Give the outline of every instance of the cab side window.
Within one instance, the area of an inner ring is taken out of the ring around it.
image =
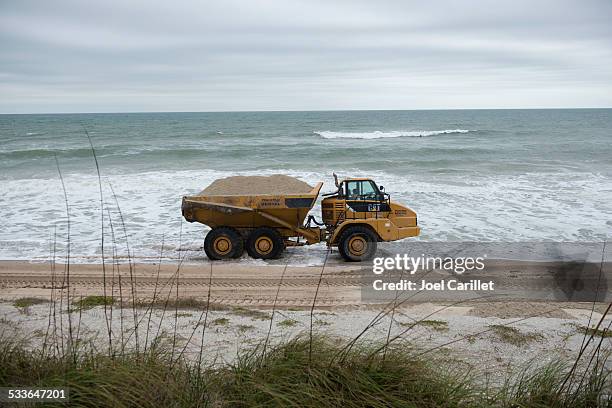
[[[354,200],[359,199],[360,193],[360,187],[359,182],[355,181],[349,181],[345,183],[346,187],[346,191],[345,194],[346,198],[350,200]]]

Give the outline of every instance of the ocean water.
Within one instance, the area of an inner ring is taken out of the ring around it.
[[[612,229],[612,109],[582,109],[578,110],[497,110],[203,113],[89,114],[61,115],[0,115],[0,259],[46,260],[54,250],[65,255],[68,228],[65,203],[56,158],[65,183],[70,213],[71,258],[75,261],[96,261],[100,258],[102,226],[98,178],[93,156],[84,130],[88,131],[95,147],[101,175],[104,210],[105,253],[126,256],[128,244],[132,255],[141,260],[153,260],[161,257],[180,258],[183,248],[192,252],[189,259],[198,261],[206,227],[181,221],[180,197],[199,191],[217,178],[233,175],[288,174],[312,183],[325,181],[323,192],[333,190],[332,171],[342,176],[368,176],[384,186],[392,197],[416,210],[422,231],[421,241],[601,241],[608,238]],[[322,253],[320,245],[301,253]],[[320,219],[318,206],[312,213]]]

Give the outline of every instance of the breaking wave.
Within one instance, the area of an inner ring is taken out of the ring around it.
[[[425,137],[445,134],[466,133],[470,132],[470,130],[460,129],[448,129],[444,130],[433,130],[411,131],[390,131],[382,132],[384,131],[362,132],[344,132],[322,131],[314,131],[313,133],[318,135],[326,139],[349,138],[356,139],[371,139],[386,138],[409,137]]]

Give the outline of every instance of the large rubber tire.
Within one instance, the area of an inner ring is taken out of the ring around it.
[[[376,252],[378,239],[375,233],[369,228],[362,226],[349,226],[342,232],[338,241],[338,247],[340,254],[346,261],[353,262],[364,261],[372,259]]]
[[[280,257],[285,248],[284,239],[275,229],[267,227],[260,227],[253,231],[248,237],[246,245],[247,253],[252,257],[258,259],[276,259]]]
[[[244,240],[238,231],[230,227],[216,227],[207,233],[204,243],[204,249],[209,259],[214,260],[237,258],[241,256],[244,250]]]

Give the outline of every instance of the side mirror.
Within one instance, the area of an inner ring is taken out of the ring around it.
[[[384,186],[380,185],[379,188],[379,189],[381,192],[384,191]]]

